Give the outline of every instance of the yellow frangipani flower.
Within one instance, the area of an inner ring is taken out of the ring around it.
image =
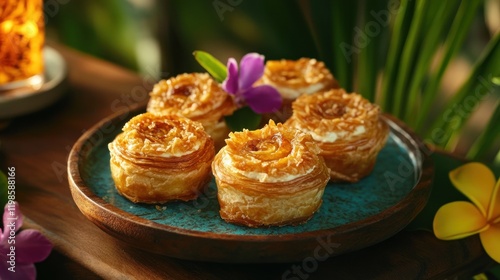
[[[450,172],[449,175],[451,181],[456,188],[468,198],[472,202],[462,201],[452,202],[444,205],[438,210],[434,218],[433,225],[434,233],[437,238],[444,240],[450,240],[464,238],[479,233],[481,242],[487,254],[497,262],[500,263],[500,179],[495,182],[495,177],[492,171],[486,165],[479,163],[468,163]]]

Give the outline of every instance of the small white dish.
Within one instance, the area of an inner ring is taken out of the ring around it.
[[[46,46],[44,49],[44,59],[45,63],[44,82],[40,87],[36,88],[24,87],[0,92],[0,119],[8,119],[35,112],[52,104],[60,98],[66,91],[66,86],[67,70],[66,63],[61,55],[53,48]]]

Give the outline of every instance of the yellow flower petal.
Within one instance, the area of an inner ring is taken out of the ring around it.
[[[434,233],[437,238],[445,240],[460,239],[477,233],[485,230],[489,227],[484,216],[481,213],[473,204],[463,201],[456,201],[443,205],[437,212],[434,218],[433,225]]]
[[[466,196],[478,207],[481,212],[486,218],[490,200],[495,184],[495,176],[489,168],[481,163],[473,162],[464,165],[450,172],[449,175],[450,179],[456,188]]]
[[[489,256],[497,262],[500,263],[500,224],[493,224],[495,225],[491,225],[489,229],[480,233],[480,237],[483,247]]]
[[[490,203],[488,215],[487,217],[489,221],[493,221],[498,222],[500,219],[500,178],[494,188]]]

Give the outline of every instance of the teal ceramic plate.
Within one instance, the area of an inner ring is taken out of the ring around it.
[[[70,186],[74,200],[84,215],[105,231],[133,246],[152,252],[184,259],[223,262],[283,262],[300,261],[308,257],[313,257],[321,250],[331,256],[363,248],[382,241],[397,233],[413,219],[426,203],[430,190],[433,168],[429,158],[425,156],[423,143],[400,122],[389,116],[383,117],[392,129],[386,145],[379,154],[374,170],[368,177],[355,184],[337,184],[329,183],[324,194],[322,206],[312,219],[303,225],[262,228],[249,228],[226,223],[218,216],[219,206],[216,195],[217,190],[214,181],[200,194],[197,200],[189,202],[177,202],[160,205],[134,204],[117,193],[110,173],[108,144],[120,131],[124,123],[133,116],[144,111],[143,107],[120,114],[114,115],[100,122],[81,137],[72,149],[68,162]]]

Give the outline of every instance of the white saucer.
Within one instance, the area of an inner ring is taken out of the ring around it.
[[[7,119],[16,117],[37,111],[52,104],[60,98],[65,92],[66,87],[67,69],[66,64],[62,56],[53,48],[46,46],[44,50],[45,71],[44,76],[45,80],[41,87],[37,89],[26,87],[4,92],[0,92],[0,119]]]

